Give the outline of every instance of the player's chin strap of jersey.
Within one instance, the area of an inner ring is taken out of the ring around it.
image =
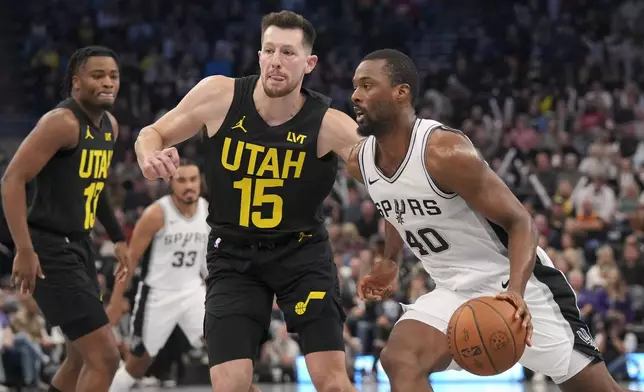
[[[113,211],[109,204],[109,201],[105,194],[99,197],[96,215],[98,219],[106,231],[112,242],[116,243],[125,241],[126,239],[125,235],[115,216]]]

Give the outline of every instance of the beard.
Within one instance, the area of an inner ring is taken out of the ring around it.
[[[379,137],[385,135],[388,131],[389,128],[386,123],[380,122],[364,122],[363,124],[359,125],[357,131],[360,136],[365,137],[372,136]]]
[[[298,87],[298,83],[289,84],[287,79],[284,84],[279,87],[273,87],[269,86],[267,80],[262,79],[262,86],[265,93],[269,98],[280,98],[288,95],[294,91]]]
[[[372,136],[379,137],[387,134],[393,125],[392,123],[393,113],[391,113],[382,105],[377,105],[380,107],[373,108],[380,114],[376,117],[370,116],[367,112],[364,113],[361,123],[358,124],[358,129],[357,131],[359,135],[365,137]]]

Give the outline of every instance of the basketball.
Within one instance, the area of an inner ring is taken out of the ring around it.
[[[453,358],[463,369],[471,373],[482,376],[489,376],[499,374],[509,369],[517,363],[523,354],[525,348],[526,330],[521,325],[521,320],[515,320],[513,315],[517,312],[513,305],[508,302],[489,297],[480,297],[468,301],[459,307],[452,316],[449,323],[447,333],[449,348]]]

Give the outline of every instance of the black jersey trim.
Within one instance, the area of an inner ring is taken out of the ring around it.
[[[421,122],[421,119],[417,119],[412,130],[412,134],[410,139],[410,143],[403,161],[401,163],[394,173],[392,177],[386,176],[377,165],[376,154],[377,150],[376,139],[374,136],[372,143],[372,155],[374,164],[373,165],[377,174],[383,179],[389,183],[393,183],[401,176],[410,160],[414,150],[415,142],[416,137],[418,128]]]
[[[427,151],[429,139],[431,135],[435,129],[443,127],[442,123],[435,126],[427,130],[424,137],[423,141],[424,149],[421,158],[422,162],[423,170],[426,176],[427,181],[434,192],[439,196],[445,199],[452,199],[459,195],[453,192],[448,192],[442,191],[434,181],[431,176],[427,168]]]
[[[549,303],[551,303],[555,311],[555,315],[559,312],[569,327],[574,340],[573,347],[575,350],[592,358],[594,363],[603,361],[603,357],[595,345],[587,325],[582,322],[579,310],[577,306],[577,299],[574,291],[568,282],[564,274],[553,266],[546,264],[537,252],[535,266],[533,272],[534,277],[542,284],[541,289],[549,291],[553,299],[549,300],[550,295],[544,293]]]
[[[359,148],[358,154],[358,163],[359,163],[358,167],[361,173],[362,179],[363,179],[363,183],[367,188],[368,186],[368,180],[366,176],[366,171],[364,165],[364,152],[368,138],[363,140]]]
[[[149,296],[150,287],[141,281],[139,284],[133,317],[131,322],[132,332],[132,340],[131,353],[136,356],[139,357],[145,354],[146,350],[144,345],[143,332],[144,328],[145,312]]]
[[[141,259],[140,266],[140,275],[139,277],[140,281],[144,282],[149,272],[152,252],[154,245],[157,240],[155,236],[150,243]]]

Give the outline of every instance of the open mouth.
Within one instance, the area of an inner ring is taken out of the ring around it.
[[[356,120],[357,122],[361,122],[364,118],[364,113],[360,108],[356,107],[354,107],[354,111],[356,115]]]
[[[103,92],[98,94],[98,97],[104,99],[114,99],[115,97],[113,93],[109,93]]]

